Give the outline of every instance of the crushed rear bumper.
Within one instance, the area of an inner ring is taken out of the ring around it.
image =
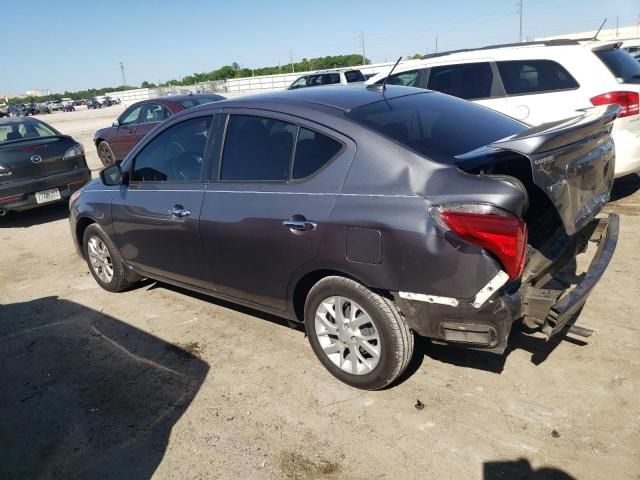
[[[596,242],[597,248],[589,267],[575,286],[565,289],[546,288],[538,282],[521,286],[515,290],[508,285],[496,291],[494,295],[479,306],[471,299],[458,299],[454,302],[443,302],[440,297],[421,295],[415,297],[423,300],[410,299],[398,292],[392,292],[396,303],[414,331],[419,335],[466,347],[498,353],[504,353],[513,323],[523,318],[530,324],[538,325],[547,336],[555,335],[571,324],[611,261],[617,244],[619,231],[619,216],[610,213],[607,217],[594,219],[571,239],[566,248],[541,281],[547,284],[555,274],[574,260],[577,256],[585,252],[588,242]]]

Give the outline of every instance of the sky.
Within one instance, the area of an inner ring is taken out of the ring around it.
[[[200,72],[210,71],[235,62],[247,68],[288,64],[290,51],[295,61],[313,57],[361,52],[360,35],[364,34],[366,56],[374,63],[393,60],[398,57],[434,51],[437,36],[439,51],[518,41],[519,27],[516,0],[400,0],[322,0],[318,1],[290,0],[219,2],[208,0],[112,0],[108,2],[80,0],[32,0],[24,2],[5,0],[0,3],[0,46],[0,93],[20,93],[33,89],[49,89],[58,92],[122,85],[120,62],[124,62],[127,84],[139,86],[143,80],[156,83]],[[530,38],[597,29],[604,18],[609,17],[605,27],[615,27],[617,15],[621,27],[635,25],[640,15],[640,0],[524,0],[523,37]]]

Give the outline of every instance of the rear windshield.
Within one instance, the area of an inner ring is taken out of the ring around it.
[[[441,156],[453,157],[527,129],[525,125],[513,119],[481,106],[450,96],[433,92],[405,96],[366,105],[350,111],[347,116],[364,125],[427,157],[441,160]]]
[[[618,82],[619,83],[636,84],[640,84],[640,63],[633,58],[630,54],[623,50],[616,48],[613,49],[597,51],[594,52],[613,74]]]
[[[195,106],[214,102],[220,99],[217,97],[213,96],[211,97],[194,97],[178,101],[181,106],[186,109]]]
[[[15,122],[0,124],[0,144],[7,142],[31,138],[38,138],[56,136],[56,132],[42,122],[35,120],[29,120],[22,122]]]

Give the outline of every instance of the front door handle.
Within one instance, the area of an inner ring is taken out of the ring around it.
[[[167,212],[173,217],[182,218],[190,215],[191,214],[190,210],[182,208],[181,206],[176,206],[172,209]]]
[[[308,231],[313,230],[317,227],[317,223],[306,220],[284,220],[283,225],[293,231]]]

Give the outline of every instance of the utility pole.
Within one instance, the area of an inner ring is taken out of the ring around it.
[[[365,38],[364,33],[362,30],[360,33],[360,40],[362,51],[362,65],[366,65],[365,46]]]
[[[125,86],[127,85],[126,80],[124,68],[124,63],[122,62],[119,63],[120,67],[122,76],[122,85]]]
[[[435,40],[435,53],[438,53],[438,38],[436,35]]]
[[[619,24],[619,18],[620,17],[616,16],[616,39],[620,38],[619,37],[619,30],[618,32]]]
[[[517,1],[517,5],[518,9],[517,12],[519,15],[519,42],[522,43],[523,39],[523,4],[524,0],[519,0]]]
[[[289,57],[291,65],[292,73],[295,73],[295,69],[293,61],[293,54],[291,50],[289,52]]]

